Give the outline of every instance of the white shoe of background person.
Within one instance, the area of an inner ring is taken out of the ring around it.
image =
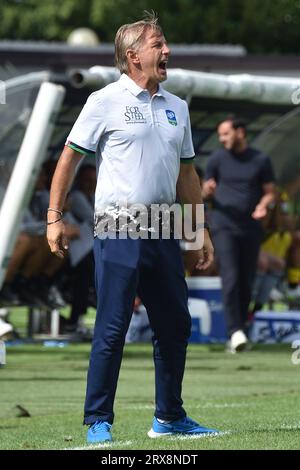
[[[6,322],[0,318],[0,338],[5,335],[13,331],[13,326],[9,323]]]
[[[7,319],[9,312],[7,308],[1,307],[0,310],[0,319],[4,320],[5,321]]]
[[[248,340],[245,334],[242,330],[238,330],[232,334],[230,341],[230,346],[231,352],[238,352],[243,351],[246,347],[248,343]]]
[[[269,299],[272,301],[280,301],[284,299],[284,294],[279,289],[275,288],[273,288],[270,293],[269,295]]]
[[[286,294],[288,299],[293,300],[300,299],[300,285],[295,286],[297,287],[291,288],[292,287],[287,288]]]

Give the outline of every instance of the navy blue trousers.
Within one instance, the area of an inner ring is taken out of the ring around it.
[[[105,239],[95,239],[94,251],[96,271],[96,284],[98,303],[95,326],[88,373],[86,397],[84,413],[84,424],[91,424],[98,420],[113,422],[114,416],[113,407],[126,334],[131,320],[134,299],[137,291],[145,305],[153,333],[153,353],[155,369],[156,406],[155,417],[166,420],[174,420],[186,416],[181,395],[187,345],[191,330],[191,320],[187,305],[188,294],[179,244],[177,240]]]

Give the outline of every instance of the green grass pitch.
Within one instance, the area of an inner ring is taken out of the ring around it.
[[[224,431],[224,435],[213,437],[181,439],[172,437],[154,440],[149,439],[147,435],[152,419],[154,407],[154,375],[151,345],[126,345],[115,405],[116,418],[113,428],[114,443],[101,445],[106,449],[123,450],[151,449],[156,450],[248,449],[300,449],[300,365],[293,365],[291,361],[292,350],[289,345],[274,345],[256,346],[252,351],[236,355],[225,353],[222,345],[189,345],[183,392],[185,407],[189,415],[202,424]],[[85,441],[86,428],[81,424],[90,344],[70,344],[62,348],[50,348],[39,344],[7,346],[7,365],[0,368],[0,449],[83,449],[87,447]],[[30,417],[19,417],[19,404],[29,412]]]

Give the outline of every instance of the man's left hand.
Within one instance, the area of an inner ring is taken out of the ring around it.
[[[266,216],[267,214],[267,208],[265,206],[261,205],[257,205],[253,213],[252,214],[252,218],[256,220],[260,220]]]

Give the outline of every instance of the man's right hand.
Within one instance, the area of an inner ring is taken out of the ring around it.
[[[202,188],[202,197],[205,198],[209,198],[213,196],[215,192],[216,188],[216,181],[212,178],[209,179],[203,183]]]
[[[68,248],[68,240],[65,234],[65,227],[62,220],[55,223],[47,226],[47,236],[48,242],[51,252],[60,258],[65,258],[65,253]]]

